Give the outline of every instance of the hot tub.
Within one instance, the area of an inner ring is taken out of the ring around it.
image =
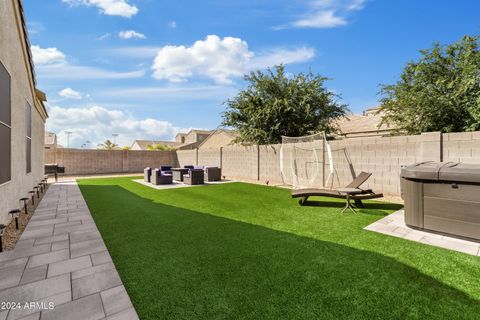
[[[454,162],[422,162],[402,168],[401,181],[402,197],[405,202],[405,223],[412,227],[430,230],[480,240],[480,164],[470,164]]]

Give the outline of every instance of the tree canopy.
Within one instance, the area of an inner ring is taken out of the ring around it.
[[[175,149],[171,147],[163,144],[150,144],[148,145],[147,146],[147,150],[152,151],[168,151],[173,150]]]
[[[432,48],[420,51],[422,57],[417,61],[408,63],[396,84],[380,86],[382,96],[380,109],[383,114],[383,122],[397,127],[396,131],[409,134],[418,134],[422,132],[440,131],[447,132],[476,131],[480,129],[480,37],[466,36],[454,44],[444,46],[435,43]]]
[[[247,88],[241,91],[233,98],[225,102],[227,108],[223,115],[223,126],[235,128],[239,134],[238,142],[264,144],[281,143],[281,136],[301,136],[321,131],[332,132],[335,128],[335,119],[345,115],[348,109],[337,101],[339,96],[324,87],[324,82],[329,79],[309,72],[305,74],[301,73],[288,76],[283,65],[279,65],[265,72],[259,71],[252,72],[244,77],[248,84]]]
[[[113,150],[118,149],[118,145],[109,140],[107,140],[103,142],[104,143],[98,145],[99,150],[100,149],[107,150]]]

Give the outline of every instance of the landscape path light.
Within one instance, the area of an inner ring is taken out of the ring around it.
[[[12,216],[12,220],[14,217],[15,221],[15,226],[18,231],[19,228],[18,219],[21,212],[21,210],[17,209],[13,209],[15,210],[12,210],[8,213]]]
[[[2,240],[4,235],[4,231],[6,227],[4,224],[0,224],[0,252],[3,252],[3,245]]]
[[[39,186],[35,186],[33,187],[37,195],[37,198],[40,198],[40,195]]]
[[[34,201],[35,197],[35,191],[32,190],[27,193],[31,194],[31,197],[32,205],[35,205],[35,199]]]
[[[25,214],[29,215],[28,214],[28,202],[29,198],[28,197],[24,197],[19,200],[21,204],[21,207],[23,204]]]

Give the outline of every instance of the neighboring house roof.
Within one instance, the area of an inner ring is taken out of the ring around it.
[[[363,115],[365,116],[376,115],[381,114],[380,107],[378,106],[374,107],[372,107],[367,109],[363,111]]]
[[[135,140],[132,145],[132,147],[136,144],[143,150],[147,150],[149,144],[150,145],[165,145],[171,147],[176,147],[180,144],[179,143],[174,141],[170,141],[150,140]]]
[[[191,133],[208,134],[209,134],[213,131],[211,130],[206,130],[196,129],[192,129],[185,133],[179,133],[175,136],[186,136],[191,134]]]
[[[205,134],[209,134],[213,131],[211,130],[202,130],[194,129],[190,131],[189,134],[193,132],[196,133]]]
[[[381,114],[374,110],[367,110],[366,115],[354,115],[356,114],[349,115],[340,119],[337,123],[339,130],[339,134],[343,136],[356,136],[375,135],[379,135],[386,134],[392,131],[393,128],[385,124],[381,124],[382,118]]]
[[[38,89],[35,89],[35,94],[37,98],[38,99],[42,102],[46,102],[47,100],[46,94],[42,91]]]
[[[197,148],[201,143],[202,142],[196,141],[198,142],[188,143],[182,144],[175,147],[178,150],[188,150]]]
[[[55,133],[45,131],[45,140],[44,144],[47,145],[56,145],[57,143],[57,138]]]

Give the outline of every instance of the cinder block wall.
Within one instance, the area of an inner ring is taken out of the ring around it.
[[[326,186],[333,187],[344,186],[362,171],[371,172],[372,176],[364,186],[392,197],[400,197],[400,173],[402,166],[424,161],[446,161],[480,163],[480,132],[442,134],[437,132],[411,136],[381,137],[361,137],[330,141],[335,171],[332,179],[327,180],[329,172],[329,162],[327,153],[319,159],[320,163],[316,164],[309,152],[303,152],[304,159],[297,163],[308,163],[307,167],[299,169],[312,173],[312,166],[318,166],[313,186],[322,187],[325,181]],[[194,150],[166,151],[115,151],[93,150],[58,149],[55,155],[51,154],[54,150],[46,150],[45,159],[55,158],[58,163],[66,166],[67,174],[81,174],[135,172],[141,172],[145,166],[156,167],[163,165],[181,166],[188,165],[222,166],[222,173],[226,178],[247,181],[255,181],[272,185],[291,184],[291,178],[287,174],[285,182],[280,171],[281,145],[276,145],[250,146],[232,146]],[[302,152],[300,147],[296,157],[302,158]],[[324,153],[321,149],[318,154]]]
[[[174,167],[178,167],[178,163],[176,153],[175,151],[123,151],[123,168],[124,172],[142,172],[145,167],[157,168],[163,165],[169,165]]]
[[[330,141],[334,166],[334,175],[328,179],[329,171],[329,162],[327,153],[323,159],[323,148],[318,146],[318,164],[309,151],[303,152],[304,159],[297,162],[307,164],[306,168],[302,168],[298,170],[308,171],[311,176],[315,175],[312,186],[317,187],[328,186],[333,188],[346,185],[357,175],[362,171],[373,172],[372,176],[365,186],[388,196],[400,197],[400,167],[422,161],[441,161],[446,147],[442,145],[442,135],[436,132],[413,136],[385,137],[364,137]],[[220,150],[216,149],[198,150],[197,165],[221,165],[223,174],[227,178],[248,181],[256,181],[273,185],[292,184],[291,177],[287,174],[284,181],[280,170],[281,154],[281,144],[275,145],[253,146],[246,147],[236,146],[224,147]],[[302,159],[302,149],[298,148],[296,155],[298,159]],[[185,158],[184,152],[176,152],[179,157]],[[287,173],[289,168],[284,168]],[[313,170],[313,166],[319,166]],[[473,150],[473,145],[469,147]]]
[[[389,196],[400,196],[400,175],[401,167],[418,162],[425,161],[441,161],[441,138],[440,133],[427,133],[415,136],[378,137],[354,138],[329,142],[332,148],[333,160],[335,169],[333,178],[327,182],[328,186],[338,187],[347,185],[357,175],[362,171],[371,172],[372,176],[364,186]],[[326,173],[328,176],[329,170],[327,164]]]
[[[145,167],[157,167],[164,165],[178,166],[177,156],[175,151],[142,151],[120,150],[95,150],[67,149],[61,148],[56,150],[46,150],[46,158],[50,159],[54,158],[59,165],[65,166],[66,170],[65,174],[70,175],[96,174],[115,173],[141,173]],[[56,154],[53,157],[52,153]]]
[[[264,183],[269,182],[269,184],[282,184],[283,182],[282,175],[280,169],[280,156],[281,144],[276,144],[274,145],[263,145],[259,146],[259,153],[260,159],[259,163],[260,167],[260,182]]]
[[[221,166],[221,155],[222,149],[220,148],[209,148],[205,149],[198,149],[198,163],[204,166]]]
[[[462,162],[471,163],[480,163],[480,132],[466,132],[464,133],[453,133],[443,134],[443,155],[444,161]]]
[[[55,156],[56,158],[56,154],[54,149],[44,149],[44,158],[45,164],[53,164],[57,162]]]
[[[259,162],[258,153],[258,146],[229,146],[222,148],[222,160],[221,158],[222,174],[228,179],[234,179],[250,181],[254,180],[258,180],[258,160]]]

